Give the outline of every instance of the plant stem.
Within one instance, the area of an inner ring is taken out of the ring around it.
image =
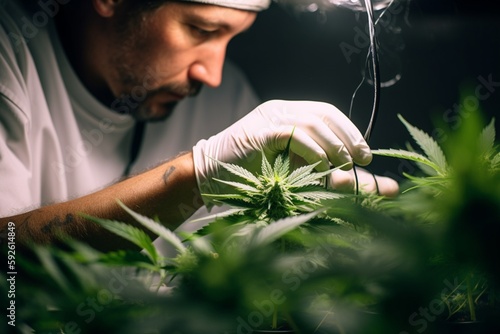
[[[471,283],[470,279],[470,275],[467,275],[466,279],[467,291],[467,295],[469,307],[469,310],[471,321],[476,321],[476,316],[474,299],[473,299]]]
[[[272,329],[276,329],[278,326],[278,306],[276,305],[275,309],[274,307],[272,322],[271,327]],[[280,243],[281,252],[284,253],[286,248],[286,244],[284,239],[282,239],[281,238]]]
[[[271,328],[274,329],[278,328],[277,327],[277,317],[278,311],[276,306],[273,313],[272,325]]]

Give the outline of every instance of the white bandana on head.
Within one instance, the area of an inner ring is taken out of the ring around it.
[[[181,0],[188,2],[194,2],[208,4],[221,6],[239,9],[245,10],[256,11],[261,11],[266,9],[269,7],[271,0]]]

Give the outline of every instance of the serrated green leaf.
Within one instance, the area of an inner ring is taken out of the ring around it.
[[[319,185],[321,182],[322,177],[327,175],[331,173],[332,172],[331,170],[319,173],[313,173],[304,175],[302,178],[298,179],[293,183],[289,185],[289,188],[298,188],[311,185]]]
[[[244,192],[257,193],[260,191],[256,188],[250,185],[244,183],[232,181],[228,181],[214,178],[214,180],[219,181],[217,182],[223,183],[227,185],[229,185]]]
[[[310,185],[316,185],[321,183],[322,178],[329,175],[333,172],[342,168],[348,164],[346,163],[339,166],[322,172],[318,172],[310,173],[300,178],[295,178],[297,179],[293,182],[288,182],[290,183],[289,187],[291,188],[301,188]],[[311,182],[308,185],[307,182]],[[294,189],[294,192],[298,190]],[[313,181],[308,181],[308,180],[312,180]]]
[[[259,179],[249,171],[242,167],[238,165],[226,163],[224,162],[215,160],[216,162],[226,169],[226,170],[235,175],[241,177],[247,181],[259,186],[261,183]]]
[[[449,181],[449,179],[445,177],[440,176],[430,177],[418,177],[405,173],[402,174],[410,180],[415,185],[411,187],[404,190],[403,193],[405,193],[416,188],[423,187],[432,190],[436,194],[440,192],[445,190]]]
[[[194,233],[198,236],[204,236],[209,234],[215,231],[219,231],[223,229],[229,229],[233,226],[237,226],[245,224],[251,221],[254,221],[255,217],[250,217],[243,215],[237,214],[221,217],[220,217],[199,229]]]
[[[140,252],[124,250],[119,250],[103,254],[99,257],[98,261],[107,265],[118,266],[133,266],[150,270],[154,271],[158,271],[160,268],[154,265],[151,261],[150,257]]]
[[[154,220],[137,213],[132,210],[125,205],[120,201],[117,203],[134,218],[138,222],[145,227],[163,239],[168,242],[173,246],[180,252],[184,252],[186,249],[179,237],[173,232]],[[151,243],[151,247],[148,247],[148,252],[152,248],[156,250],[154,246]],[[148,237],[149,241],[151,239]]]
[[[263,151],[261,152],[262,156],[262,161],[261,168],[262,174],[265,178],[272,179],[274,176],[274,172],[272,167],[268,160]]]
[[[305,175],[307,175],[313,171],[315,167],[321,163],[321,161],[319,161],[313,164],[300,167],[291,172],[286,178],[285,181],[290,184],[292,184],[298,180],[302,179]]]
[[[289,159],[285,158],[283,154],[279,154],[276,158],[274,165],[274,172],[275,176],[280,176],[278,177],[284,178],[289,174],[289,170],[290,166]]]
[[[426,157],[418,153],[404,150],[392,149],[379,149],[375,150],[372,150],[372,154],[377,155],[391,157],[399,158],[413,161],[421,163],[426,165],[430,167],[438,173],[438,174],[443,175],[439,166],[435,163],[430,160]]]
[[[491,160],[491,169],[493,170],[500,169],[500,152],[499,152],[495,154]]]
[[[259,247],[271,243],[301,225],[307,222],[312,218],[319,214],[323,210],[316,210],[316,211],[309,213],[281,219],[271,223],[263,228],[258,229],[256,233],[253,237],[250,244],[254,247]]]
[[[131,242],[137,246],[145,250],[153,262],[156,263],[158,258],[158,254],[154,246],[150,237],[143,231],[138,228],[128,224],[121,222],[113,220],[104,219],[83,215],[88,219],[93,221],[97,223],[109,231]]]
[[[482,131],[479,138],[479,148],[481,153],[484,154],[490,155],[494,148],[496,135],[495,126],[495,120],[493,117],[490,122]]]
[[[216,220],[231,216],[235,214],[238,214],[242,210],[239,208],[235,209],[229,209],[223,212],[207,216],[204,216],[200,218],[192,220],[187,221],[191,223],[198,222],[208,220]]]
[[[438,168],[435,170],[440,174],[445,174],[448,168],[446,158],[441,148],[435,140],[423,131],[412,125],[404,119],[402,115],[398,114],[399,118],[416,142],[422,149],[427,156],[429,160],[433,162]]]
[[[312,191],[296,192],[295,195],[310,199],[316,200],[331,199],[337,199],[343,197],[345,197],[345,195],[324,190],[318,190],[320,189]]]
[[[205,196],[211,198],[216,202],[221,203],[226,203],[232,206],[236,206],[242,208],[251,208],[255,207],[255,200],[249,197],[245,194],[210,194]]]
[[[220,202],[228,205],[232,207],[239,208],[238,210],[248,210],[257,209],[257,205],[256,205],[255,201],[250,201],[234,198],[227,198],[218,200]]]
[[[334,168],[321,172],[316,172],[311,174],[312,176],[317,178],[318,179],[322,178],[341,168],[347,164],[344,164],[338,167]]]
[[[429,166],[419,162],[416,162],[417,165],[420,170],[424,173],[430,176],[433,176],[437,174],[437,171],[433,168],[429,167]],[[407,142],[406,145],[407,152],[408,151],[413,152],[418,154],[411,144]]]

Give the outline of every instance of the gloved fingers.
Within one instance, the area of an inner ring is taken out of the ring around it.
[[[346,115],[333,105],[321,102],[313,102],[313,104],[308,107],[304,105],[304,110],[315,115],[317,117],[345,144],[347,150],[355,163],[363,166],[368,165],[372,159],[372,155],[369,147],[359,130]]]
[[[321,160],[321,163],[315,168],[319,171],[324,171],[328,170],[330,166],[327,155],[323,149],[318,143],[299,127],[289,125],[287,126],[281,126],[272,133],[274,134],[271,138],[275,141],[266,143],[265,145],[267,149],[272,151],[272,153],[284,150],[291,136],[290,149],[293,153],[299,156],[306,161],[307,164],[313,164]]]
[[[363,136],[359,130],[346,115],[330,104],[330,109],[328,113],[323,116],[323,121],[330,129],[345,145],[355,163],[362,166],[368,165],[372,160],[372,154],[370,148],[363,137]]]
[[[392,178],[376,175],[375,176],[378,184],[380,196],[381,195],[389,197],[396,197],[399,193],[399,185],[396,180],[392,179]]]
[[[305,118],[295,121],[296,128],[301,130],[309,137],[316,142],[326,154],[329,160],[334,166],[338,166],[346,164],[342,169],[347,170],[352,168],[352,159],[345,143],[338,138],[334,132],[332,132],[330,128],[318,118],[314,116]],[[300,140],[305,143],[306,138]]]
[[[364,169],[358,167],[356,170],[358,186],[359,191],[367,193],[377,193],[377,194],[389,197],[395,197],[399,192],[399,186],[397,182],[390,178],[372,174]],[[329,178],[329,186],[333,189],[345,192],[354,192],[356,188],[356,178],[353,170],[352,169],[348,171],[338,170],[333,171]]]

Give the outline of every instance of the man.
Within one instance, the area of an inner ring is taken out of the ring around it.
[[[284,149],[293,131],[291,148],[299,161],[311,163],[321,160],[318,170],[326,170],[331,165],[344,165],[346,171],[355,163],[366,166],[371,160],[370,150],[357,129],[338,109],[325,103],[301,101],[270,101],[257,107],[257,100],[239,72],[231,64],[224,65],[226,46],[232,38],[250,27],[259,11],[269,7],[269,0],[233,0],[175,1],[153,0],[60,0],[19,3],[7,0],[0,13],[0,200],[0,231],[6,231],[14,222],[17,242],[55,243],[60,233],[82,240],[102,250],[130,247],[129,243],[81,217],[80,213],[125,221],[138,226],[116,203],[117,198],[134,210],[148,216],[156,216],[173,230],[204,204],[210,209],[213,204],[199,194],[224,192],[213,179],[222,173],[214,159],[237,164],[254,171],[260,166],[258,157],[262,149],[271,158]],[[368,191],[374,191],[377,185],[382,194],[391,195],[397,193],[397,184],[392,180],[361,173],[361,182]],[[331,177],[331,186],[353,185],[352,172]]]

